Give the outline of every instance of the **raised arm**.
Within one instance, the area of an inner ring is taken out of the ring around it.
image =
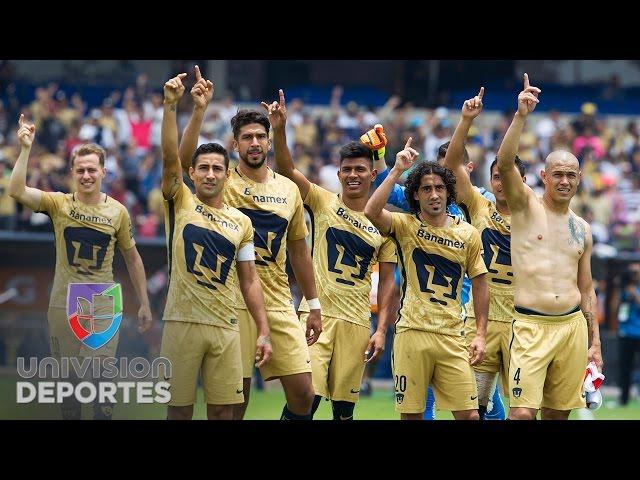
[[[171,199],[183,182],[182,177],[182,171],[178,155],[177,105],[185,90],[182,80],[187,74],[183,73],[167,81],[164,86],[164,109],[161,130],[161,140],[163,164],[161,188],[165,199]]]
[[[366,204],[364,212],[366,216],[383,235],[388,235],[391,229],[392,219],[391,213],[383,209],[397,180],[415,161],[419,153],[411,147],[412,138],[410,136],[406,143],[405,148],[396,155],[396,163],[386,179],[375,191]]]
[[[241,291],[248,309],[256,325],[258,336],[256,344],[256,367],[261,367],[269,360],[272,354],[272,349],[266,312],[265,308],[263,291],[260,280],[257,274],[254,260],[237,262],[237,273]]]
[[[209,80],[205,80],[202,76],[198,65],[195,65],[196,82],[190,91],[194,105],[193,111],[188,123],[183,133],[179,148],[179,155],[182,168],[185,172],[188,172],[194,152],[197,148],[197,144],[205,113],[207,107],[213,97],[214,91],[213,83]]]
[[[28,159],[35,135],[35,125],[26,123],[23,114],[21,114],[19,120],[18,138],[20,143],[21,149],[20,153],[12,172],[9,185],[9,195],[17,201],[35,211],[39,206],[42,198],[42,191],[36,188],[30,187],[26,185],[26,179]]]
[[[604,364],[603,363],[597,315],[597,299],[593,285],[593,280],[591,270],[591,256],[593,244],[591,229],[587,222],[581,219],[577,219],[572,216],[569,221],[580,221],[585,226],[584,252],[578,263],[578,276],[577,283],[581,296],[581,302],[580,306],[587,322],[589,343],[588,358],[589,362],[593,361],[601,372]]]
[[[294,182],[298,187],[302,198],[305,199],[311,187],[311,183],[300,171],[296,169],[286,141],[286,124],[287,116],[284,92],[281,88],[279,91],[279,102],[273,102],[269,104],[261,102],[262,106],[267,110],[269,119],[273,130],[273,135],[275,159],[277,172],[285,176]]]
[[[533,191],[525,185],[515,164],[514,160],[517,153],[520,139],[523,130],[527,115],[533,111],[539,102],[537,97],[541,91],[538,87],[530,86],[528,76],[525,72],[524,77],[524,88],[518,97],[518,108],[499,148],[497,155],[497,164],[508,205],[512,213],[523,210],[528,206],[529,197],[534,195]]]
[[[472,183],[463,163],[465,144],[469,130],[473,121],[480,113],[483,107],[482,101],[484,93],[484,87],[481,87],[478,95],[464,102],[461,113],[461,117],[452,137],[444,159],[444,166],[450,169],[454,172],[456,179],[456,197],[457,203],[468,203],[473,189]]]

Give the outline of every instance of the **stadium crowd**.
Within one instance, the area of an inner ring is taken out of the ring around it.
[[[95,142],[107,149],[105,191],[127,207],[133,219],[136,237],[147,238],[165,235],[162,216],[160,133],[162,114],[162,94],[143,78],[133,86],[114,91],[92,109],[78,92],[68,96],[55,82],[35,89],[35,99],[27,104],[20,104],[10,83],[6,88],[0,104],[0,229],[19,231],[53,231],[48,217],[17,205],[8,195],[6,185],[19,151],[16,135],[19,113],[34,123],[38,132],[29,165],[28,184],[46,191],[70,191],[67,162],[74,147],[80,143]],[[527,163],[527,183],[535,189],[542,186],[539,174],[546,156],[553,149],[564,148],[572,151],[580,160],[583,178],[578,195],[573,199],[572,208],[591,223],[597,246],[596,252],[636,251],[640,241],[640,135],[637,120],[600,116],[594,103],[586,102],[578,115],[554,111],[537,113],[526,127],[519,155]],[[402,146],[402,139],[412,136],[416,145],[421,145],[425,160],[434,160],[437,148],[452,136],[457,111],[444,108],[418,109],[394,95],[380,109],[365,107],[352,102],[343,105],[341,87],[334,87],[330,106],[305,105],[299,98],[290,101],[287,139],[298,169],[313,182],[333,191],[339,191],[337,176],[339,147],[378,123],[383,123],[389,139],[387,159],[393,159]],[[488,171],[514,112],[488,112],[470,132],[468,143],[470,156],[476,167],[472,175],[473,184],[488,187]],[[200,142],[219,142],[237,158],[230,145],[233,139],[229,121],[239,107],[231,94],[216,94],[204,122]],[[185,127],[190,112],[189,95],[182,98],[178,122],[180,131]]]

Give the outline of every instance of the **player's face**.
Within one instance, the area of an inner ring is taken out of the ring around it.
[[[564,203],[570,201],[575,194],[578,186],[580,182],[581,174],[577,165],[573,162],[566,162],[561,160],[552,164],[548,171],[542,171],[542,177],[545,188],[545,192],[549,193],[553,201]]]
[[[338,173],[338,177],[342,187],[344,197],[357,198],[368,195],[371,183],[376,178],[376,171],[372,169],[371,160],[366,158],[347,158],[342,161]]]
[[[256,169],[260,168],[264,163],[267,157],[271,144],[266,129],[260,124],[254,123],[243,126],[240,130],[237,140],[234,140],[234,148],[238,153],[242,162],[248,167]]]
[[[99,192],[101,188],[102,181],[106,174],[106,169],[100,165],[98,154],[91,153],[86,155],[76,157],[73,162],[72,169],[72,176],[75,183],[77,191],[87,195]]]
[[[223,189],[230,172],[225,166],[224,156],[217,153],[206,153],[198,156],[195,166],[190,168],[189,173],[190,177],[194,184],[197,196],[202,199],[207,199],[215,197],[221,193]]]
[[[493,168],[491,172],[491,176],[490,180],[491,190],[496,198],[496,203],[506,203],[506,196],[503,190],[503,186],[497,164]],[[525,177],[522,177],[522,181],[525,182]]]
[[[447,191],[446,186],[443,180],[439,175],[427,174],[422,177],[420,186],[418,190],[414,195],[414,198],[419,201],[422,212],[431,217],[436,217],[442,215],[446,215],[447,199]]]
[[[491,176],[490,180],[491,190],[496,198],[496,202],[501,203],[506,202],[506,197],[504,192],[500,174],[498,168],[497,163],[493,168],[491,172]]]

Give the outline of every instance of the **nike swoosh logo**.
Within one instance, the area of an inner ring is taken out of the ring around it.
[[[243,393],[243,389],[239,389],[241,390],[236,390],[237,395],[238,394]]]
[[[472,396],[470,397],[472,401],[473,400],[474,400],[478,398],[477,394],[476,396]]]
[[[356,390],[352,389],[349,391],[354,394],[359,393],[360,390]]]
[[[310,363],[310,359],[308,359],[307,358],[306,363]]]

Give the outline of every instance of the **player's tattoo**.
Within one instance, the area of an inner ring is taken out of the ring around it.
[[[177,106],[174,102],[174,104],[171,104],[170,107],[170,111],[176,111]]]
[[[587,323],[588,331],[588,338],[589,344],[591,344],[593,333],[593,326],[594,316],[592,308],[592,299],[590,294],[586,302],[586,308],[582,310]]]
[[[569,245],[574,245],[584,248],[585,232],[585,228],[583,224],[577,219],[572,215],[569,216],[568,225],[569,233],[570,235],[568,241]]]

